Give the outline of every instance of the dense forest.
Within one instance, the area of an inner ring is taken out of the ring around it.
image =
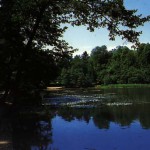
[[[62,85],[69,87],[84,87],[91,86],[97,84],[134,84],[141,83],[143,84],[150,83],[150,43],[144,44],[145,43],[141,44],[137,50],[132,50],[125,46],[119,46],[114,49],[110,51],[108,51],[107,47],[104,45],[100,47],[98,46],[93,49],[92,50],[90,56],[86,51],[81,55],[77,55],[74,57],[70,58],[70,59],[66,65],[62,70],[57,82]]]

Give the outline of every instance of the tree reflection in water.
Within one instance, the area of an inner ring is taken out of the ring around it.
[[[12,143],[11,140],[12,142],[11,135],[11,126],[9,121],[8,120],[8,119],[0,117],[0,150],[12,150]]]
[[[1,148],[4,150],[31,150],[32,147],[39,150],[46,150],[48,146],[52,141],[51,135],[52,136],[51,128],[52,128],[51,124],[51,120],[52,116],[44,116],[46,115],[41,116],[38,114],[22,114],[14,116],[11,118],[7,116],[1,116],[0,121],[0,150]],[[10,144],[11,142],[11,146]]]
[[[137,119],[140,123],[142,128],[146,129],[150,129],[150,121],[149,117],[150,113],[150,105],[148,104],[134,104],[136,105],[126,106],[107,106],[96,108],[89,109],[65,108],[56,108],[58,109],[52,108],[54,109],[50,108],[49,109],[53,115],[22,114],[16,116],[11,119],[6,117],[1,117],[0,122],[0,140],[5,139],[5,142],[6,141],[10,142],[13,149],[14,150],[59,150],[51,147],[53,142],[52,139],[53,139],[52,128],[53,128],[51,123],[53,117],[55,120],[55,115],[61,116],[62,118],[68,122],[70,122],[76,119],[80,121],[84,121],[88,124],[91,121],[93,121],[95,126],[100,129],[109,129],[112,121],[113,122],[117,124],[118,124],[122,127],[127,127],[131,125]],[[11,150],[11,148],[8,149]]]
[[[14,119],[12,125],[13,132],[12,133],[13,146],[15,150],[30,150],[32,146],[33,147],[40,149],[38,150],[43,150],[47,149],[48,145],[52,142],[51,137],[52,136],[51,129],[51,118],[48,116],[39,117],[38,115],[23,115],[23,118],[21,115],[16,118],[18,119]]]
[[[111,122],[113,122],[118,124],[121,126],[130,126],[133,121],[138,120],[139,120],[140,123],[143,129],[144,128],[149,129],[150,127],[150,121],[149,117],[150,113],[150,104],[132,104],[134,105],[124,106],[107,106],[96,108],[90,109],[86,109],[66,108],[62,108],[58,110],[58,115],[62,117],[63,119],[67,121],[71,121],[75,119],[82,120],[86,121],[88,123],[91,117],[93,118],[94,125],[101,129],[109,129],[110,123]]]

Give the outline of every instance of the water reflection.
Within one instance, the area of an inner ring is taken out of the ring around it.
[[[150,88],[148,87],[138,87],[136,88],[115,88],[107,89],[103,90],[103,94],[112,93],[116,94],[117,96],[121,96],[121,97],[123,96],[130,100],[130,101],[134,102],[138,103],[136,102],[143,103],[149,103],[150,101]]]
[[[53,131],[53,142],[51,146],[56,147],[61,150],[77,150],[75,149],[81,150],[85,149],[92,150],[132,150],[136,149],[137,150],[147,150],[150,146],[149,140],[150,136],[150,121],[149,117],[150,113],[150,105],[144,105],[137,104],[139,105],[127,106],[107,106],[99,108],[91,109],[83,109],[69,108],[61,109],[57,110],[58,112],[56,116],[52,121]]]
[[[73,89],[58,91],[48,91],[44,93],[43,94],[43,103],[47,104],[45,105],[62,106],[68,106],[81,108],[82,107],[88,107],[88,108],[100,106],[104,104],[105,105],[124,105],[141,104],[145,103],[146,104],[150,104],[150,95],[149,88],[115,88],[111,89],[104,89],[100,90],[94,89]]]
[[[17,119],[13,119],[12,124],[12,132],[13,148],[16,150],[30,150],[31,148],[31,146],[38,147],[41,150],[47,149],[46,148],[51,141],[51,124],[50,119],[49,117],[45,118],[40,118],[37,116],[33,116],[26,115],[28,116],[22,115],[24,116],[18,116]]]
[[[65,120],[67,121],[71,121],[75,119],[82,120],[83,120],[88,123],[91,117],[93,118],[94,125],[101,129],[103,128],[105,129],[109,129],[110,123],[110,122],[114,122],[120,125],[121,126],[129,126],[134,120],[138,120],[141,124],[142,128],[149,129],[150,127],[150,117],[149,119],[150,111],[150,105],[148,104],[134,104],[136,105],[126,106],[106,106],[98,108],[90,109],[79,109],[73,108],[63,109],[59,109],[58,114],[60,116]]]
[[[107,106],[96,108],[90,109],[64,108],[48,108],[51,110],[50,114],[40,116],[35,114],[34,115],[24,114],[19,115],[12,118],[1,118],[0,125],[0,140],[5,136],[5,140],[10,141],[13,148],[13,150],[56,150],[91,149],[100,150],[99,146],[103,144],[103,150],[112,149],[124,149],[120,144],[116,146],[114,145],[116,141],[112,142],[117,134],[120,141],[122,145],[124,145],[122,142],[126,139],[126,143],[128,140],[128,136],[134,137],[138,141],[142,142],[142,150],[147,149],[143,144],[150,146],[147,142],[147,138],[150,138],[150,121],[149,117],[150,113],[150,105],[146,104],[137,104],[129,106]],[[129,149],[138,147],[133,138],[134,143],[129,147],[125,147]],[[107,148],[107,141],[110,144]],[[69,146],[71,143],[74,148]],[[102,143],[99,141],[101,139]],[[109,146],[113,146],[113,148]]]
[[[51,119],[50,115],[45,116],[40,116],[36,114],[24,113],[26,114],[21,114],[13,116],[12,117],[10,113],[11,118],[7,115],[1,116],[0,119],[1,120],[0,125],[0,143],[5,140],[5,143],[3,142],[4,144],[0,144],[0,149],[2,148],[4,150],[31,150],[31,148],[39,150],[43,150],[47,149],[48,145],[52,142],[52,136],[51,127],[52,129],[51,123]],[[4,131],[6,132],[1,132]]]

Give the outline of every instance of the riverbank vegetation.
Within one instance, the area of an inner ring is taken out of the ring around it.
[[[116,88],[137,88],[146,87],[150,87],[150,84],[110,84],[106,85],[96,85],[95,88],[98,89],[103,89]]]
[[[70,59],[69,64],[63,68],[61,74],[58,79],[58,83],[59,83],[68,87],[84,87],[96,85],[107,85],[114,84],[118,86],[116,87],[129,86],[139,86],[142,84],[149,84],[150,82],[150,43],[144,44],[145,43],[141,44],[137,50],[132,50],[125,46],[119,46],[109,51],[108,50],[106,46],[96,47],[91,51],[91,54],[89,54],[85,51],[82,55],[76,55],[74,58]]]

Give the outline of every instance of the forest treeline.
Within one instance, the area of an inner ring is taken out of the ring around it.
[[[67,87],[86,87],[91,86],[97,84],[135,84],[140,83],[145,84],[150,83],[150,43],[146,43],[148,44],[142,43],[137,50],[132,50],[125,46],[119,46],[114,49],[110,51],[108,51],[107,46],[104,45],[100,47],[98,46],[93,49],[92,48],[91,54],[89,54],[85,51],[82,55],[77,55],[74,57],[70,58],[66,64],[62,69],[61,74],[58,78],[57,83],[58,83]]]

